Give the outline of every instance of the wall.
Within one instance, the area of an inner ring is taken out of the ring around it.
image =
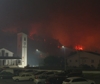
[[[74,55],[69,57],[67,61],[68,61],[68,65],[71,66],[77,66],[77,67],[82,64],[86,64],[90,66],[92,65],[96,67],[97,67],[100,62],[100,56],[95,54],[84,52],[76,52],[78,53]],[[91,62],[91,60],[94,60],[94,62]]]
[[[9,57],[13,57],[13,53],[10,51],[6,49],[2,48],[1,50],[0,48],[0,56]],[[1,52],[4,51],[4,54]],[[8,53],[8,56],[5,54]]]

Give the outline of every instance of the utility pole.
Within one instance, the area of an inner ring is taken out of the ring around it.
[[[66,47],[64,46],[62,46],[63,52],[64,52],[64,56],[65,60],[64,59],[65,63],[64,61],[65,68],[64,66],[66,72],[66,52],[65,54],[66,50],[65,52]]]

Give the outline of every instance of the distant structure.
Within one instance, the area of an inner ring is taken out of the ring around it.
[[[85,66],[83,65],[87,66],[85,65],[92,67],[90,66],[97,68],[98,66],[99,63],[100,65],[100,54],[92,52],[86,51],[78,51],[74,52],[69,55],[67,60],[68,66],[73,67]]]
[[[0,49],[0,67],[23,67],[27,66],[27,35],[24,33],[18,33],[17,36],[17,40],[16,38],[17,42],[17,53],[15,56],[14,52],[11,51],[7,49],[3,48]]]
[[[18,64],[21,64],[21,58],[18,57],[14,55],[14,53],[4,48],[1,48],[0,51],[0,67],[9,66],[16,66],[16,68]]]
[[[19,67],[23,67],[27,66],[27,35],[24,33],[18,33],[17,38],[17,56],[18,56],[22,58],[21,63],[19,66]]]

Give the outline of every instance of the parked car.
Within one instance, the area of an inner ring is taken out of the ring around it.
[[[46,72],[47,71],[39,71],[34,74],[36,79],[42,76],[42,74]]]
[[[17,76],[24,71],[20,69],[15,69],[14,71],[14,75]]]
[[[0,79],[5,79],[3,78],[9,79],[13,77],[15,75],[9,72],[3,72],[1,73],[0,74]]]
[[[46,71],[36,71],[38,72],[34,73],[34,75],[42,74],[43,73],[48,72]]]
[[[0,68],[0,72],[4,69]]]
[[[63,73],[67,76],[65,77],[83,77],[83,74],[81,69],[71,69],[67,70],[61,73]]]
[[[83,74],[81,73],[77,73],[73,72],[75,73],[70,73],[65,76],[67,77],[83,77]]]
[[[46,77],[45,76],[41,76],[39,77],[34,79],[34,83],[37,84],[44,84],[45,83]]]
[[[23,71],[19,69],[12,69],[8,68],[6,69],[2,69],[2,71],[0,73],[7,72],[11,73],[15,75],[19,75],[20,71],[21,72]]]
[[[56,76],[54,75],[58,72],[46,72],[41,75],[47,77],[51,77]]]
[[[50,77],[45,80],[45,84],[62,84],[62,83],[65,79],[65,77]]]
[[[23,73],[25,74],[22,74],[18,76],[14,76],[13,79],[15,81],[19,81],[28,80],[33,81],[35,77],[34,76],[34,75],[26,73],[27,74]]]
[[[14,74],[14,70],[12,69],[11,69],[7,68],[9,69],[3,69],[0,73],[7,72]]]
[[[32,71],[34,70],[23,70],[23,71],[19,73],[19,75],[22,74],[26,73],[31,74],[35,73]]]
[[[82,77],[71,77],[67,78],[64,80],[62,84],[96,84],[95,81],[86,79]]]
[[[60,72],[54,75],[57,77],[66,77],[68,74],[64,72]]]

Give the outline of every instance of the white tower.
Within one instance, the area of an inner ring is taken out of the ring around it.
[[[22,58],[21,62],[21,66],[20,64],[19,67],[23,67],[27,66],[27,35],[23,33],[18,33],[17,40],[17,55]]]

